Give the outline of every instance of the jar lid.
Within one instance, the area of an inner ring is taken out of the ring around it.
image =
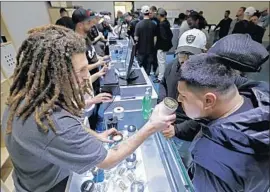
[[[116,142],[119,142],[123,140],[123,135],[121,134],[116,134],[112,136],[112,140]]]
[[[127,162],[132,162],[136,161],[136,154],[134,153],[132,154],[128,157],[126,159]]]
[[[136,126],[132,125],[130,125],[129,127],[128,125],[128,129],[127,127],[128,132],[135,132],[137,130]]]

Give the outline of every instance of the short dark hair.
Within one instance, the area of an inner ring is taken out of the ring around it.
[[[183,13],[180,13],[178,17],[180,19],[184,20],[186,17],[187,16]]]
[[[202,16],[197,12],[196,11],[192,11],[189,15],[188,18],[190,18],[195,21],[198,20],[199,20],[199,28],[200,30],[205,28],[206,26],[206,21],[204,17]]]
[[[150,10],[156,12],[157,11],[157,7],[156,6],[152,6],[151,5]]]
[[[225,13],[226,11],[229,15],[230,14],[230,10],[226,10]]]
[[[246,7],[239,7],[244,10],[243,11],[247,10],[246,9]]]
[[[236,76],[236,71],[229,67],[224,65],[225,61],[221,59],[216,55],[212,54],[202,53],[203,54],[195,55],[191,56],[181,67],[179,78],[179,81],[186,81],[187,85],[195,88],[209,88],[219,92],[223,93],[229,90],[234,84]]]
[[[68,11],[64,8],[61,8],[59,12],[60,12],[61,15],[63,12],[67,12]]]
[[[135,11],[134,14],[134,15],[137,14],[135,15],[140,15],[140,12],[139,11]]]
[[[256,11],[253,15],[252,17],[256,16],[256,17],[260,18],[261,14],[258,9],[257,11],[256,9]]]
[[[199,14],[203,14],[203,11],[200,11]]]

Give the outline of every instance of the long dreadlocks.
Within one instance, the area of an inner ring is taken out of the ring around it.
[[[48,25],[32,29],[28,32],[29,36],[22,44],[18,52],[16,59],[16,67],[14,73],[13,83],[10,88],[10,95],[7,102],[10,111],[7,123],[7,134],[11,133],[12,129],[12,124],[15,115],[25,121],[30,115],[34,113],[35,120],[38,125],[44,132],[48,132],[49,128],[43,121],[47,121],[50,128],[55,132],[55,126],[50,116],[52,111],[59,105],[72,114],[78,116],[81,114],[81,109],[85,106],[84,97],[84,91],[77,87],[79,83],[77,75],[74,73],[72,65],[72,55],[75,53],[84,53],[86,49],[85,44],[85,40],[77,34],[71,30],[66,28],[54,25]],[[90,89],[90,84],[88,81],[86,90]]]

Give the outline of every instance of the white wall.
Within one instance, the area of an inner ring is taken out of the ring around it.
[[[90,9],[96,11],[96,12],[107,11],[112,13],[112,18],[114,14],[114,5],[113,1],[73,1],[72,4],[75,5],[80,5],[85,9]]]
[[[50,24],[50,19],[48,11],[48,7],[47,2],[12,2],[2,1],[1,4],[1,13],[10,34],[12,39],[14,42],[13,43],[16,49],[18,49],[23,41],[24,40],[26,39],[28,30],[35,27],[47,24]]]

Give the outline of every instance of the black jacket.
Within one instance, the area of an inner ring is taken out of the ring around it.
[[[221,120],[212,122],[206,126],[203,126],[192,143],[190,149],[193,159],[191,170],[193,177],[193,183],[195,191],[202,192],[214,191],[223,192],[266,192],[269,188],[269,128],[269,84],[261,82],[248,81],[238,88],[240,94],[250,98],[255,108],[244,112],[232,115]]]
[[[164,76],[159,86],[159,90],[158,103],[159,103],[166,97],[171,97],[177,99],[178,95],[177,87],[178,79],[178,78],[180,74],[180,65],[177,59],[175,59],[169,64],[168,65],[165,70]],[[182,139],[188,141],[192,141],[193,139],[200,129],[201,125],[197,122],[188,118],[180,105],[179,106],[176,112],[175,132],[177,138]]]
[[[234,30],[232,32],[233,34],[237,33],[244,34],[249,34],[252,38],[253,40],[259,42],[257,43],[262,43],[262,41],[264,34],[265,30],[261,27],[255,24],[250,21],[244,20],[242,20],[235,24]]]
[[[202,119],[198,121],[193,120],[186,116],[186,115],[181,106],[179,106],[176,112],[176,121],[174,126],[175,128],[175,136],[180,139],[187,141],[192,141],[197,134],[200,130],[202,126],[208,123],[208,120],[204,119]],[[178,95],[177,86],[177,79],[179,78],[180,70],[180,65],[177,59],[175,59],[167,66],[162,80],[159,87],[159,92],[158,103],[159,103],[166,97],[171,97],[177,99]],[[251,88],[255,86],[265,91],[267,91],[265,83],[251,81],[244,77],[239,76],[236,80],[235,83],[238,88],[240,92]]]
[[[180,73],[180,65],[177,59],[175,59],[170,63],[168,64],[165,70],[163,79],[162,80],[159,87],[159,92],[158,103],[159,103],[166,97],[168,97],[177,98],[178,94],[177,89],[177,80]]]
[[[173,36],[172,32],[170,28],[170,24],[168,20],[166,18],[165,20],[160,22],[157,29],[157,40],[156,49],[158,50],[169,51],[172,47],[172,40]]]

